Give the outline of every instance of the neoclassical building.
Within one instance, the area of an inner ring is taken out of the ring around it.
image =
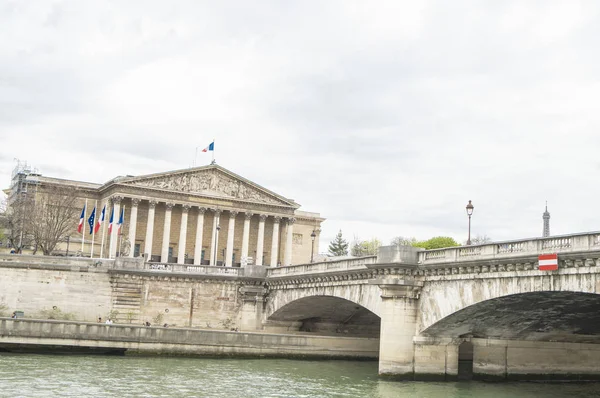
[[[317,213],[299,211],[300,205],[218,165],[205,166],[140,176],[117,177],[103,184],[83,182],[48,177],[27,171],[13,177],[13,189],[40,190],[53,185],[74,188],[80,202],[77,219],[87,198],[86,224],[93,207],[97,206],[98,218],[102,207],[106,205],[106,219],[100,231],[92,237],[87,230],[83,235],[76,232],[77,225],[73,225],[73,233],[69,238],[71,252],[79,250],[82,243],[84,256],[109,257],[124,255],[135,257],[146,255],[149,261],[201,265],[241,266],[248,264],[275,266],[309,263],[313,254],[318,254],[318,236],[323,218]],[[115,227],[109,235],[107,227],[113,207],[116,221],[124,208],[124,223],[120,230]],[[59,250],[66,250],[64,241]]]

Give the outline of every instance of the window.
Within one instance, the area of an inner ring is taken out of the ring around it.
[[[139,257],[140,255],[141,245],[140,243],[136,243],[134,247],[134,257]]]

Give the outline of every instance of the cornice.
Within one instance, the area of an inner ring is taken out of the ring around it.
[[[143,187],[119,184],[110,185],[103,193],[104,197],[116,195],[123,195],[126,197],[135,197],[143,199],[155,199],[161,202],[175,202],[176,204],[198,206],[213,208],[218,207],[225,210],[250,211],[257,213],[266,212],[272,214],[280,214],[285,217],[292,216],[295,208],[288,206],[241,200],[236,198],[228,198],[185,192],[177,192],[148,187]]]

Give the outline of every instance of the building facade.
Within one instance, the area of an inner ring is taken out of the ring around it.
[[[38,173],[25,172],[13,177],[13,187],[5,191],[10,198],[27,191],[30,197],[53,186],[71,188],[77,196],[80,207],[74,210],[78,216],[86,202],[84,233],[77,233],[77,224],[73,225],[73,233],[62,241],[57,251],[68,253],[69,245],[71,252],[80,251],[82,256],[113,258],[119,255],[135,257],[146,255],[149,261],[180,264],[242,266],[249,264],[272,266],[283,266],[310,262],[312,255],[318,253],[318,236],[323,219],[319,214],[300,211],[300,205],[236,174],[216,164],[205,166],[140,176],[117,177],[104,184],[99,184],[46,177]],[[87,221],[94,207],[97,219],[106,205],[105,220],[97,233],[90,234]],[[108,226],[113,213],[114,228],[109,233]],[[118,228],[116,224],[123,212],[123,224]]]

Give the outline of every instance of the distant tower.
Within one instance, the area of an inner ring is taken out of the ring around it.
[[[550,235],[550,213],[548,212],[547,205],[547,201],[545,210],[543,214],[543,237],[549,237]]]

